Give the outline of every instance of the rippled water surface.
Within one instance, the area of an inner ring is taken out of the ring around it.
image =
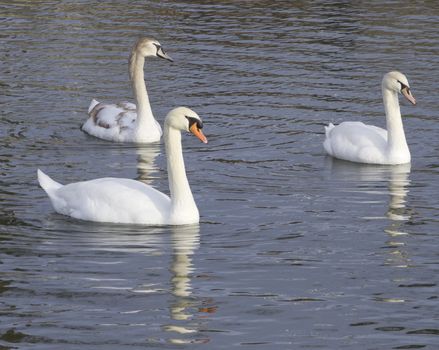
[[[132,349],[436,349],[439,342],[438,274],[439,208],[438,154],[439,4],[435,1],[284,1],[184,1],[0,1],[0,349]],[[184,227],[152,227],[87,223],[57,215],[35,180],[38,167],[62,183],[107,176],[140,179],[167,193],[166,161],[162,144],[141,146],[113,144],[87,136],[79,130],[91,98],[107,101],[133,100],[127,72],[127,55],[135,39],[144,35],[156,37],[176,62],[151,59],[145,65],[145,77],[154,113],[160,122],[173,106],[188,105],[204,117],[207,146],[187,135],[183,139],[188,177],[202,217],[199,225]],[[385,126],[380,86],[383,73],[396,69],[406,73],[419,105],[413,106],[401,100],[406,133],[413,159],[411,165],[393,167],[357,165],[331,159],[323,154],[323,125],[352,119]]]

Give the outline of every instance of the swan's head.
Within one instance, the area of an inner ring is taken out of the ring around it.
[[[165,59],[173,62],[172,58],[164,51],[160,43],[156,40],[152,38],[144,37],[138,40],[135,45],[133,49],[133,53],[137,53],[144,57],[153,56]]]
[[[187,131],[193,134],[204,143],[208,142],[205,136],[202,131],[203,123],[201,119],[196,112],[186,107],[179,107],[170,111],[167,116],[165,122],[165,126],[166,126],[182,131]]]
[[[409,101],[414,105],[416,104],[416,101],[410,90],[410,86],[408,80],[405,75],[397,71],[393,71],[384,75],[383,79],[382,84],[383,89],[385,89],[403,94],[405,98]]]

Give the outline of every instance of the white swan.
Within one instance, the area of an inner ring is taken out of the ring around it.
[[[327,153],[333,157],[350,161],[355,162],[377,164],[400,164],[409,163],[411,159],[410,152],[406,140],[401,117],[398,97],[398,93],[402,93],[411,103],[415,105],[416,101],[410,90],[408,81],[405,75],[395,70],[384,75],[382,82],[382,93],[386,116],[387,130],[374,126],[366,125],[361,122],[344,122],[335,127],[331,122],[325,129],[326,133],[326,138],[323,144]]]
[[[164,51],[158,41],[150,38],[142,38],[137,41],[132,50],[129,60],[129,72],[133,90],[137,106],[128,102],[123,102],[116,104],[103,104],[93,99],[88,110],[89,117],[86,122],[82,125],[82,130],[89,134],[105,140],[121,142],[128,142],[147,143],[159,141],[162,134],[162,130],[159,124],[154,118],[149,101],[144,79],[143,66],[144,68],[145,57],[156,56],[171,61],[172,60]]]
[[[199,212],[193,197],[186,175],[181,142],[181,130],[189,131],[206,144],[207,140],[201,130],[203,126],[201,119],[194,111],[184,107],[179,107],[169,112],[166,118],[164,128],[165,132],[164,136],[166,152],[170,193],[170,197],[159,191],[141,182],[129,179],[117,178],[103,178],[64,185],[58,184],[38,169],[38,178],[40,185],[47,193],[56,212],[79,219],[91,221],[136,224],[159,225],[172,225],[191,224],[199,222]]]

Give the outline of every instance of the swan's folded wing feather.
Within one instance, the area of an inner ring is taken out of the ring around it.
[[[386,148],[387,142],[387,131],[378,127],[367,125],[361,122],[343,122],[330,130],[325,141],[325,148],[330,155],[342,159],[353,161],[375,162],[383,156],[382,150]]]
[[[58,190],[56,195],[59,206],[53,203],[56,210],[60,213],[74,217],[79,219],[102,222],[128,223],[151,224],[161,224],[166,218],[163,216],[170,211],[170,198],[164,194],[147,185],[140,182],[128,179],[110,178],[103,178],[94,180],[69,184]]]
[[[135,121],[137,117],[136,108],[134,104],[127,102],[122,102],[118,104],[108,104],[96,103],[89,113],[89,117],[82,127],[82,130],[96,137],[112,141],[123,141],[126,139],[131,137],[135,126]]]
[[[117,104],[117,106],[123,109],[128,111],[130,110],[135,112],[136,110],[136,105],[130,102],[125,101]]]
[[[106,129],[124,126],[124,127],[131,126],[131,127],[136,118],[136,112],[134,104],[134,109],[130,108],[123,108],[122,105],[109,104],[107,105],[103,105],[99,109],[99,105],[94,108],[90,115],[95,125]]]

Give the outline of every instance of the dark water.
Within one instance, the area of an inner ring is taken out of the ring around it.
[[[438,124],[439,4],[435,1],[388,2],[314,1],[256,2],[164,1],[127,2],[55,1],[0,1],[0,349],[231,349],[436,349],[439,342],[438,307],[439,237]],[[39,167],[62,183],[107,176],[137,178],[167,192],[166,163],[162,144],[141,147],[114,144],[88,137],[79,130],[91,98],[107,101],[133,100],[127,74],[127,55],[134,41],[141,35],[155,36],[176,62],[149,59],[144,71],[154,113],[161,123],[168,109],[185,104],[201,114],[210,143],[205,146],[190,136],[184,137],[185,157],[190,182],[202,216],[200,226],[157,228],[86,223],[55,214],[35,178]],[[405,128],[413,160],[411,166],[361,166],[329,159],[322,150],[324,124],[355,120],[385,126],[380,87],[382,74],[395,68],[407,74],[418,106],[402,102]]]

